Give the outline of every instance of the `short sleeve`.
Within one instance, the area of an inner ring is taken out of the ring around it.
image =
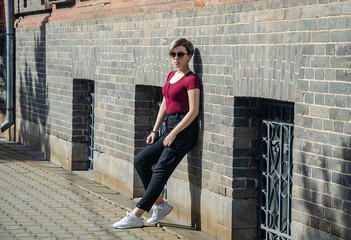
[[[198,77],[195,75],[191,75],[188,80],[187,85],[187,89],[188,91],[192,89],[200,89],[200,85]]]

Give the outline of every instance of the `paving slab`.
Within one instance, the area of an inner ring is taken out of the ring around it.
[[[88,171],[78,171],[70,172],[44,159],[44,155],[38,151],[0,138],[0,239],[124,239],[163,239],[167,240],[180,239],[194,239],[209,240],[214,238],[194,229],[190,226],[185,226],[169,217],[156,226],[147,225],[142,228],[121,230],[111,227],[114,222],[124,217],[126,211],[131,211],[135,206],[135,202],[115,191],[101,185],[92,180],[92,173]],[[151,217],[146,213],[145,218]]]

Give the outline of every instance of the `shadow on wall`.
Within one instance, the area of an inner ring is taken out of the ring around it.
[[[322,181],[304,181],[303,183],[305,188],[302,193],[302,201],[295,201],[295,208],[300,211],[313,216],[316,220],[313,225],[309,226],[311,229],[306,230],[298,236],[302,239],[300,240],[319,239],[333,240],[338,239],[349,239],[349,232],[345,225],[345,218],[347,226],[347,216],[351,216],[351,197],[350,193],[351,181],[351,177],[347,174],[351,174],[351,152],[350,143],[343,141],[341,155],[342,159],[338,160],[322,156],[307,157],[307,158],[301,167],[301,174],[307,178],[315,173],[316,177],[320,177]],[[309,162],[314,162],[319,166],[323,167],[320,172],[314,172],[308,165]],[[346,174],[340,173],[345,171]],[[324,226],[321,228],[318,226]]]
[[[27,62],[26,58],[24,65],[24,70],[19,72],[19,92],[16,99],[19,103],[21,115],[19,117],[31,123],[37,124],[45,129],[43,133],[40,129],[35,129],[30,125],[23,122],[17,128],[19,132],[19,141],[24,144],[41,150],[45,150],[45,144],[46,128],[48,115],[47,94],[46,69],[46,41],[45,37],[46,35],[45,26],[41,26],[39,34],[34,36],[35,44],[33,52],[34,54],[33,58],[35,66]],[[33,136],[34,138],[37,141],[33,141]]]
[[[188,175],[190,186],[189,184],[191,199],[191,226],[197,229],[201,229],[201,200],[202,178],[202,162],[203,140],[204,123],[203,100],[203,93],[202,74],[203,76],[202,61],[200,51],[196,48],[194,53],[193,64],[194,73],[198,76],[200,83],[201,92],[200,99],[200,111],[198,116],[199,128],[199,137],[198,142],[192,151],[188,154],[187,158],[188,164]]]

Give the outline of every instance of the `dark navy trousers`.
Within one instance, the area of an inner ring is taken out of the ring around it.
[[[149,211],[161,193],[167,181],[179,163],[183,158],[195,145],[198,139],[198,125],[196,119],[187,127],[177,135],[170,147],[164,147],[163,142],[166,136],[173,130],[185,115],[179,113],[167,115],[165,120],[166,124],[166,130],[164,134],[152,144],[147,146],[135,157],[134,166],[143,183],[145,190],[145,192],[141,200],[137,203],[137,207],[146,211]]]

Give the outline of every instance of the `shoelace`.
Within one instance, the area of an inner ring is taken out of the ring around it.
[[[134,216],[129,212],[127,212],[127,218],[132,220]]]
[[[153,210],[152,218],[157,218],[157,213],[159,209],[159,207],[155,206],[154,205]]]

